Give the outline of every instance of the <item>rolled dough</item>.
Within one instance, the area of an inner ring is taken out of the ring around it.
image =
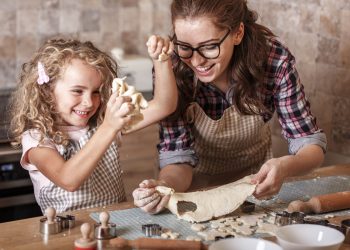
[[[253,194],[256,186],[250,183],[252,176],[246,176],[240,180],[205,191],[201,191],[185,193],[176,193],[172,194],[168,203],[167,208],[180,219],[182,219],[191,222],[201,222],[210,220],[213,218],[225,215],[233,212],[245,201],[247,197]],[[190,205],[191,209],[189,210],[181,211],[180,204],[185,204]]]

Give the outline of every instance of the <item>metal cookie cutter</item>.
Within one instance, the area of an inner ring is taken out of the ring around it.
[[[62,230],[62,223],[61,218],[57,217],[56,217],[51,221],[49,221],[47,217],[45,217],[40,219],[40,233],[47,235],[50,235],[60,233]]]
[[[240,207],[240,208],[243,213],[250,213],[254,211],[255,209],[255,204],[251,202],[247,201],[245,201]]]
[[[341,221],[341,225],[344,235],[345,233],[345,238],[344,243],[349,244],[350,244],[350,219],[346,219]]]
[[[304,217],[306,216],[305,213],[301,212],[291,212],[293,213],[289,213],[289,224],[303,224],[304,222]]]
[[[109,213],[107,212],[101,212],[99,216],[100,222],[101,223],[96,223],[94,226],[95,238],[100,240],[104,240],[113,238],[117,237],[116,226],[116,224],[114,223],[109,223]]]
[[[97,223],[96,225],[95,223],[95,238],[99,240],[103,240],[110,239],[117,237],[116,228],[116,224],[112,223],[108,223],[108,227],[103,227],[102,228],[101,223]]]
[[[280,226],[288,225],[290,221],[290,213],[289,213],[286,211],[280,211],[276,213],[275,220],[275,225]]]
[[[305,214],[301,212],[294,212],[290,213],[286,211],[281,211],[276,213],[275,222],[275,223],[277,226],[281,226],[293,224],[303,224],[304,222]]]
[[[47,217],[41,218],[40,221],[40,233],[47,235],[56,234],[62,232],[62,230],[66,229],[70,229],[74,227],[75,225],[75,216],[71,215],[68,215],[64,216],[55,216],[52,221],[49,221]]]
[[[142,225],[142,232],[144,233],[146,237],[150,237],[159,236],[161,235],[161,231],[162,229],[160,225],[158,224],[146,224]]]
[[[55,234],[60,233],[63,229],[70,228],[74,227],[75,223],[75,217],[71,215],[61,216],[56,216],[56,212],[55,208],[51,207],[47,207],[45,210],[45,217],[41,219],[40,220],[40,230],[39,228],[40,233],[47,235]]]
[[[62,229],[70,229],[74,227],[75,225],[75,216],[71,215],[67,215],[65,216],[56,216],[56,218],[60,218],[61,219]]]
[[[305,217],[304,220],[304,224],[314,224],[326,226],[329,225],[329,221],[325,219],[322,219],[310,217]]]

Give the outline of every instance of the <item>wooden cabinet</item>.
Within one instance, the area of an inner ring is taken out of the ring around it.
[[[155,124],[136,132],[126,135],[122,136],[122,143],[120,149],[120,158],[121,164],[123,171],[123,179],[127,197],[130,202],[132,199],[131,193],[138,185],[142,180],[147,179],[156,178],[157,171],[158,167],[158,153],[156,147],[159,140],[158,133],[158,126],[159,125]]]

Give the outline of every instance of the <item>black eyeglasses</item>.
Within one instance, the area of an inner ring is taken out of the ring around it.
[[[220,53],[220,46],[231,32],[231,30],[228,30],[228,31],[225,35],[218,43],[214,43],[202,45],[195,48],[192,47],[188,45],[185,45],[180,43],[174,42],[174,50],[175,54],[181,58],[186,59],[190,59],[193,55],[194,51],[196,51],[203,57],[207,59],[215,59],[219,57]]]

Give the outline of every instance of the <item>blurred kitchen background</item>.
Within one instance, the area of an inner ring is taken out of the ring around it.
[[[135,86],[149,98],[151,89],[151,62],[148,58],[145,43],[150,34],[167,35],[171,33],[171,27],[169,7],[172,0],[0,0],[0,142],[0,222],[40,214],[33,198],[30,179],[21,169],[18,162],[21,151],[11,149],[7,137],[8,116],[6,118],[6,105],[8,96],[16,86],[21,66],[46,39],[63,35],[94,42],[96,46],[114,56],[121,67],[121,75],[128,75],[127,82]],[[289,1],[279,0],[248,0],[249,6],[259,12],[259,22],[269,27],[290,49],[297,59],[297,66],[314,114],[317,118],[318,125],[327,133],[328,149],[324,165],[350,163],[350,0],[293,0]],[[124,170],[125,184],[129,200],[131,200],[131,192],[142,179],[153,177],[156,173],[156,144],[158,139],[157,126],[155,125],[134,134],[125,136],[121,154]],[[279,122],[275,118],[272,123],[273,131],[274,152],[276,156],[287,153],[286,142],[281,138]]]

